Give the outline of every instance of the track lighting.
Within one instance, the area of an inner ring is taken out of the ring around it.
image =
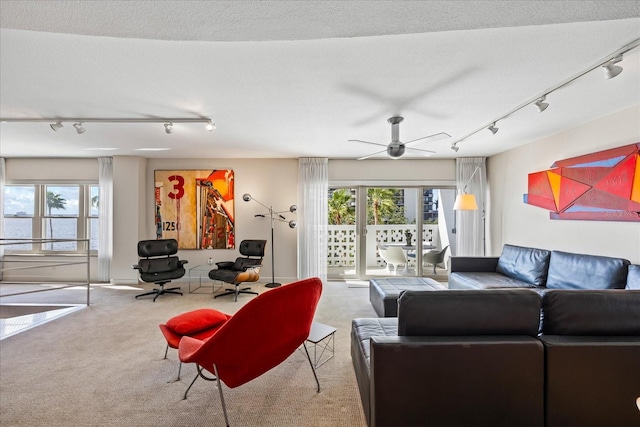
[[[622,54],[613,58],[602,67],[605,69],[605,78],[610,79],[615,77],[623,71],[622,67],[614,65],[622,60]]]
[[[480,132],[485,129],[489,129],[493,134],[497,133],[496,122],[507,118],[522,109],[534,103],[540,112],[544,111],[548,107],[548,103],[544,102],[549,94],[566,86],[576,80],[581,78],[594,70],[601,68],[605,69],[605,77],[609,79],[613,78],[622,72],[623,68],[615,64],[622,61],[624,54],[640,47],[640,38],[638,38],[606,56],[599,61],[593,64],[587,68],[547,89],[535,98],[529,99],[502,115],[494,118],[492,122],[486,123],[465,135],[452,142],[451,149],[455,152],[458,143]]]
[[[454,144],[450,147],[454,152],[458,152],[459,148],[457,145]]]
[[[87,131],[83,126],[86,123],[123,123],[127,124],[134,123],[164,123],[165,128],[165,132],[169,134],[173,132],[173,123],[204,123],[206,129],[210,132],[216,129],[216,125],[212,119],[206,117],[194,118],[97,118],[93,117],[81,118],[12,118],[8,118],[0,117],[0,122],[15,123],[47,122],[53,131],[57,131],[64,127],[63,122],[71,122],[79,135]]]
[[[544,102],[546,100],[546,96],[541,96],[535,103],[536,107],[537,107],[539,112],[543,112],[549,105],[548,103]]]
[[[86,132],[86,129],[82,126],[82,122],[78,122],[73,125],[73,126],[78,134],[82,134]]]

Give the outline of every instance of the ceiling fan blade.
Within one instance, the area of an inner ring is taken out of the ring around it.
[[[407,144],[426,139],[430,139],[429,138],[433,141],[451,137],[452,136],[444,132],[439,133],[423,137],[409,141],[404,143],[406,147]]]
[[[353,139],[351,139],[347,141],[350,142],[358,142],[370,144],[380,146],[386,147],[387,145],[388,144],[384,144],[373,142],[368,141]]]
[[[384,153],[386,153],[387,150],[386,149],[381,151],[373,153],[363,157],[357,158],[357,160],[364,160],[377,155]]]
[[[409,147],[404,147],[408,150],[417,151],[427,153],[430,155],[431,154],[436,154],[436,152],[434,151],[422,149],[413,148]]]

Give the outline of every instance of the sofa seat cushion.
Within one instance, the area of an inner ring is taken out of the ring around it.
[[[449,289],[483,289],[506,288],[536,288],[536,286],[530,283],[519,280],[499,273],[479,272],[468,272],[460,273],[452,272],[449,277]]]
[[[359,349],[368,366],[370,361],[370,341],[373,336],[398,336],[398,318],[357,318],[352,321],[352,328],[353,338],[357,340],[359,344]]]
[[[546,282],[551,252],[547,250],[534,248],[516,246],[505,244],[502,252],[498,260],[496,272],[500,273],[517,280],[539,286],[544,286]]]
[[[579,254],[552,250],[546,286],[549,289],[623,289],[626,285],[629,261],[621,258]]]

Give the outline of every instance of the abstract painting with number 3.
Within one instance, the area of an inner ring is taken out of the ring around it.
[[[549,170],[528,174],[528,193],[523,196],[525,203],[550,210],[551,219],[591,220],[606,221],[640,221],[640,143],[628,145],[555,162]]]
[[[234,194],[234,170],[155,170],[155,214],[156,238],[176,238],[180,249],[231,249],[235,247]]]

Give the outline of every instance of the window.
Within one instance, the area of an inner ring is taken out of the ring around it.
[[[51,184],[6,184],[5,189],[4,220],[5,238],[10,239],[63,239],[59,241],[46,241],[41,244],[21,243],[5,246],[7,253],[85,253],[85,242],[79,242],[75,239],[90,239],[89,247],[91,252],[96,253],[98,248],[98,226],[99,186],[92,184]]]

